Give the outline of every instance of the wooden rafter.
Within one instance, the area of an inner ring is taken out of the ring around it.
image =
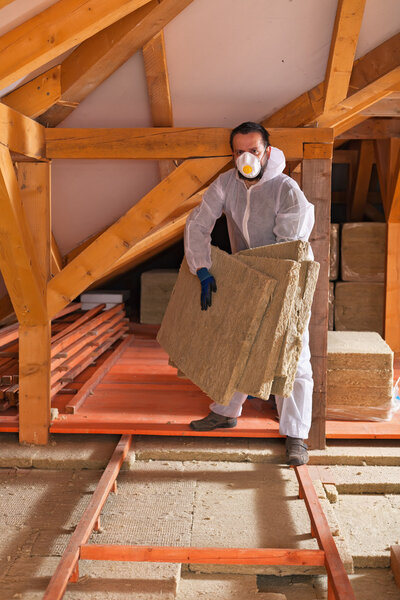
[[[128,251],[130,247],[162,222],[178,206],[197,191],[219,171],[229,159],[223,158],[216,159],[203,159],[187,160],[149,193],[60,272],[48,283],[48,306],[51,317],[61,309],[93,282],[100,278],[111,265]]]
[[[8,147],[10,151],[36,159],[42,159],[45,155],[45,148],[44,127],[13,109],[0,103],[0,144]]]
[[[349,82],[352,70],[357,43],[362,21],[366,0],[339,0],[336,15],[325,79],[325,88],[324,111],[330,110],[340,102],[345,99],[348,93]]]
[[[45,129],[46,141],[46,153],[49,158],[125,158],[146,159],[183,158],[221,156],[231,156],[229,141],[230,129],[220,128],[170,128],[109,129],[83,129],[51,128]],[[331,128],[277,128],[270,130],[272,144],[284,150],[287,160],[303,159],[303,143],[331,144],[333,140]]]
[[[0,37],[0,89],[1,89],[28,75],[33,71],[122,18],[148,2],[150,0],[59,0],[57,3]]]
[[[374,117],[400,117],[400,92],[396,92],[391,94],[382,100],[362,111],[362,115],[369,118]]]
[[[349,87],[349,96],[385,75],[400,65],[400,34],[397,34],[355,62],[352,70]],[[292,127],[299,127],[316,122],[323,112],[324,105],[325,87],[324,82],[321,83],[292,101],[261,122],[266,128],[283,126]]]
[[[173,115],[167,65],[163,30],[143,47],[143,55],[147,85],[153,127],[173,127]],[[175,165],[173,161],[167,160],[163,160],[159,162],[160,178],[164,178],[175,169]]]
[[[366,108],[385,97],[390,95],[392,91],[392,87],[400,81],[400,65],[394,69],[370,83],[360,90],[347,98],[325,113],[318,118],[318,126],[323,127],[343,128],[345,126],[352,125],[354,117],[361,117],[360,113]]]
[[[373,142],[370,140],[361,140],[357,173],[354,192],[351,202],[350,213],[350,217],[352,221],[361,221],[363,218],[367,200],[369,186],[374,158],[374,151]]]
[[[31,325],[43,324],[47,322],[46,298],[44,293],[45,289],[42,280],[34,246],[22,206],[18,184],[9,152],[5,147],[0,144],[0,210],[2,215],[0,233],[0,268],[16,313],[20,323]]]
[[[61,98],[61,64],[40,75],[2,98],[0,102],[31,118],[35,118],[47,110]]]
[[[61,95],[57,103],[43,114],[39,120],[46,125],[55,126],[63,120],[95,89],[132,56],[156,35],[178,14],[193,0],[163,0],[159,4],[156,0],[152,0],[135,12],[120,20],[84,42],[61,64]]]
[[[384,139],[392,137],[400,137],[400,118],[393,118],[389,119],[381,118],[370,118],[366,121],[364,121],[336,137],[336,140],[343,141],[350,139]]]

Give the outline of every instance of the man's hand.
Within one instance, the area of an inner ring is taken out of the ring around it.
[[[212,305],[212,293],[217,291],[216,281],[207,268],[201,268],[197,270],[197,275],[200,281],[201,285],[201,310],[205,310]]]

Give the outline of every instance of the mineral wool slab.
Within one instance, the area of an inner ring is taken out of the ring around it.
[[[217,282],[218,292],[213,295],[212,306],[206,311],[201,311],[200,300],[200,284],[196,276],[190,273],[186,260],[183,261],[178,278],[157,337],[158,341],[181,371],[211,398],[221,404],[228,404],[238,384],[243,368],[258,330],[260,322],[274,292],[276,281],[249,267],[217,248],[212,247],[212,266],[211,271]]]
[[[328,369],[341,369],[388,370],[392,371],[393,367],[393,352],[389,346],[377,332],[340,331],[328,332]]]
[[[300,266],[296,261],[272,259],[262,257],[241,255],[236,258],[242,262],[252,268],[256,269],[277,281],[273,296],[265,312],[238,385],[238,390],[263,399],[267,400],[270,394],[278,361],[293,307],[296,290],[298,286]]]

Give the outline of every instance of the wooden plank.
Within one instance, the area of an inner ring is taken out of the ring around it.
[[[47,323],[47,316],[45,290],[39,265],[31,235],[22,206],[18,184],[9,152],[4,146],[0,145],[0,210],[2,215],[0,233],[0,268],[16,313],[20,323],[35,325]]]
[[[400,321],[399,317],[400,295],[400,222],[389,222],[387,225],[387,246],[386,269],[386,280],[385,285],[386,289],[385,302],[385,340],[394,352],[400,352]]]
[[[54,347],[55,342],[91,319],[95,316],[105,308],[105,304],[99,304],[99,305],[85,312],[82,316],[75,320],[69,325],[56,334],[52,336],[51,342]]]
[[[357,44],[365,7],[366,0],[339,0],[336,15],[326,73],[325,78],[325,92],[324,111],[329,111],[340,102],[346,98],[356,50]]]
[[[314,384],[312,424],[308,440],[311,448],[325,448],[326,375],[327,365],[327,348],[329,273],[328,275],[329,259],[331,170],[331,160],[325,159],[303,160],[302,180],[303,184],[303,191],[307,198],[315,207],[315,224],[310,239],[316,261],[320,263],[320,272],[311,312],[310,328],[310,344]]]
[[[165,562],[189,564],[235,564],[258,565],[305,565],[324,566],[324,552],[319,550],[311,550],[264,548],[213,548],[138,546],[118,545],[86,544],[81,546],[80,559],[86,560],[136,561],[141,562]]]
[[[8,94],[2,97],[1,102],[19,112],[31,118],[35,118],[47,110],[61,98],[61,66],[59,64]]]
[[[0,37],[0,89],[1,89],[24,77],[53,59],[145,4],[149,0],[60,0],[53,5]]]
[[[392,545],[391,548],[390,566],[397,585],[400,589],[400,545]]]
[[[173,127],[173,120],[172,107],[169,82],[163,30],[145,45],[142,50],[145,69],[146,79],[152,119],[152,123],[153,127]],[[158,163],[161,180],[169,175],[176,167],[174,161],[164,160]]]
[[[373,164],[375,159],[373,142],[370,140],[365,140],[361,142],[355,187],[350,208],[350,219],[353,221],[362,221],[364,216],[364,211],[366,206],[369,186]]]
[[[89,94],[156,35],[178,14],[193,0],[164,0],[160,2],[153,0],[133,14],[129,15],[81,44],[62,64],[62,99],[39,120],[49,126],[55,126],[65,119]]]
[[[229,144],[230,129],[222,128],[163,128],[87,129],[49,128],[45,130],[46,140],[46,151],[48,158],[133,159],[151,159],[203,157],[212,156],[232,156]],[[320,128],[280,128],[270,129],[271,144],[283,150],[287,160],[303,159],[303,143],[330,144],[333,140],[333,134],[330,128]]]
[[[51,579],[42,600],[59,600],[62,598],[67,586],[68,581],[79,559],[80,546],[86,543],[91,534],[105,502],[112,488],[120,470],[122,464],[126,457],[130,447],[132,439],[130,435],[121,437],[92,497],[91,500],[68,543],[67,547]]]
[[[400,34],[397,34],[354,63],[349,86],[349,95],[359,91],[370,83],[399,66],[400,62]],[[317,121],[323,111],[325,90],[324,81],[312,89],[293,100],[273,114],[263,119],[262,123],[266,128],[283,126],[294,127],[301,127]]]
[[[328,159],[332,159],[333,155],[333,144],[305,143],[303,149],[303,159],[320,159],[324,158]]]
[[[45,157],[45,147],[44,128],[39,124],[9,107],[0,103],[0,143],[15,152],[36,159],[40,159]]]
[[[53,315],[95,281],[101,277],[104,273],[115,261],[126,253],[132,245],[141,239],[155,227],[159,225],[173,210],[204,185],[217,172],[224,166],[229,159],[224,158],[214,159],[205,159],[187,160],[170,175],[148,193],[122,217],[96,240],[49,282],[48,287],[48,304],[50,315]]]
[[[49,320],[44,324],[39,323],[29,326],[22,323],[19,329],[19,437],[21,443],[47,444],[50,421],[50,342],[51,328]],[[21,204],[29,227],[38,264],[38,274],[43,292],[46,288],[50,272],[50,165],[46,163],[25,163],[17,163],[17,178],[20,189]]]
[[[295,467],[296,474],[299,484],[299,496],[304,499],[309,515],[311,523],[311,530],[317,539],[319,546],[325,553],[325,565],[328,575],[328,588],[332,587],[331,598],[337,600],[356,600],[354,592],[331,533],[329,525],[313,485],[306,465]]]
[[[121,355],[124,350],[132,343],[133,336],[129,335],[119,343],[110,356],[100,366],[84,384],[70,402],[65,407],[66,412],[73,414],[77,411],[87,397],[102,379],[115,363]]]

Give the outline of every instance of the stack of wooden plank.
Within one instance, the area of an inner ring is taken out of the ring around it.
[[[65,314],[53,321],[52,328],[51,351],[51,396],[53,396],[72,381],[79,374],[90,365],[119,339],[127,334],[128,328],[124,305],[120,304],[108,310],[104,310],[106,305],[102,304],[86,312],[78,310]],[[11,406],[18,404],[19,385],[18,380],[18,324],[0,330],[0,410],[5,410]]]
[[[387,420],[391,418],[394,407],[392,398],[393,376],[393,353],[390,348],[377,332],[349,332],[335,331],[328,333],[327,409],[327,418],[337,420]]]
[[[291,392],[301,348],[301,339],[307,325],[319,269],[319,265],[307,259],[309,254],[308,242],[288,242],[245,251],[232,256],[212,247],[212,273],[216,278],[218,290],[214,295],[212,307],[206,311],[200,311],[200,287],[198,279],[191,274],[184,260],[157,338],[169,355],[174,365],[188,377],[213,400],[221,404],[228,404],[235,390],[265,399],[272,393],[287,395]]]

